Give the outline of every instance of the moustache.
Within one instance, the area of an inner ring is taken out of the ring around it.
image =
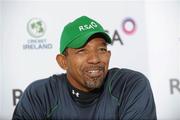
[[[104,70],[105,68],[105,66],[101,64],[97,65],[91,65],[87,66],[83,69],[85,69],[85,71],[98,70]]]

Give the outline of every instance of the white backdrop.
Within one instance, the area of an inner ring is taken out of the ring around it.
[[[2,105],[2,4],[1,0],[0,1],[0,114],[2,109],[1,107]]]
[[[178,43],[179,45],[178,36],[178,28],[179,20],[178,22],[179,10],[180,4],[176,2],[148,2],[146,5],[146,11],[147,29],[147,34],[149,53],[149,68],[154,92],[157,106],[157,110],[159,118],[175,120],[173,119],[180,119],[180,113],[179,115],[180,105],[180,92],[175,89],[173,94],[170,93],[170,79],[174,78],[179,79],[180,77],[179,75],[180,71],[178,71],[178,66],[179,62],[178,57]],[[180,89],[180,85],[179,83],[179,87]]]
[[[178,53],[180,57],[180,47],[178,39],[180,36],[180,31],[177,27],[180,22],[178,21],[178,17],[180,9],[180,4],[178,1],[168,2],[145,2],[141,1],[137,2],[117,1],[112,2],[108,1],[104,2],[81,2],[79,1],[73,2],[20,2],[13,0],[16,2],[3,2],[3,20],[0,20],[0,27],[3,23],[2,36],[1,43],[0,52],[2,52],[2,60],[3,76],[0,82],[1,87],[0,90],[0,105],[1,109],[0,114],[0,118],[5,119],[10,119],[15,106],[13,101],[17,102],[13,94],[13,90],[17,90],[16,96],[20,95],[19,94],[18,90],[23,91],[27,86],[31,82],[38,79],[47,77],[53,74],[59,74],[63,72],[58,66],[55,60],[56,55],[58,52],[60,35],[64,25],[82,15],[87,15],[97,20],[109,31],[109,35],[113,38],[114,42],[113,46],[109,46],[112,52],[112,57],[110,63],[110,67],[123,67],[137,70],[144,73],[149,79],[153,89],[159,119],[180,119],[179,110],[180,112],[180,98],[179,96],[180,92],[176,88],[172,95],[170,91],[170,79],[175,78],[180,81],[179,71],[180,65]],[[41,37],[34,37],[28,32],[27,25],[32,18],[37,18],[43,23],[45,32]],[[135,27],[135,31],[130,34],[125,33],[122,28],[123,21],[126,30],[131,30]],[[40,45],[49,46],[46,48],[39,48]],[[133,26],[132,21],[136,24]]]

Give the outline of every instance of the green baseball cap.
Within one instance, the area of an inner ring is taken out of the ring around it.
[[[92,35],[97,34],[101,36],[106,40],[106,42],[110,44],[111,43],[111,39],[100,24],[94,20],[86,16],[82,16],[76,19],[72,22],[71,22],[64,27],[60,40],[60,53],[64,54],[63,53],[66,48],[79,48],[83,46],[88,40]]]

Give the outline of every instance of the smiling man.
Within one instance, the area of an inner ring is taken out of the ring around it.
[[[61,54],[57,56],[57,60],[60,66],[67,71],[67,78],[70,83],[71,84],[75,87],[82,91],[89,92],[93,90],[93,89],[100,88],[102,85],[108,71],[108,68],[110,56],[110,51],[107,50],[107,47],[106,42],[103,38],[99,37],[95,34],[96,35],[92,36],[96,38],[91,38],[86,45],[80,48],[69,48],[65,51],[65,55]]]
[[[135,119],[133,120],[146,119],[151,120],[156,119],[156,111],[152,91],[148,79],[141,73],[133,70],[116,68],[108,69],[111,53],[107,48],[107,44],[111,44],[111,39],[105,32],[102,26],[96,21],[86,16],[82,16],[71,22],[65,26],[60,39],[60,54],[57,55],[56,59],[60,67],[66,71],[66,74],[54,75],[48,78],[36,81],[28,86],[15,109],[13,116],[13,119],[58,119],[62,120],[77,119],[101,120],[108,119],[124,120]]]

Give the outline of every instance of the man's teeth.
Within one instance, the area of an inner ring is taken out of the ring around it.
[[[87,72],[91,73],[98,73],[100,71],[98,70],[92,70]]]

